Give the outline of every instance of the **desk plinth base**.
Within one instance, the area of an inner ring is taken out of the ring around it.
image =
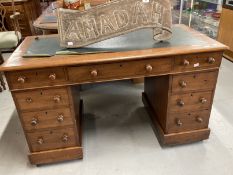
[[[170,146],[174,145],[185,144],[200,141],[205,140],[209,138],[210,130],[209,128],[205,129],[189,131],[185,132],[176,133],[168,134],[164,133],[163,129],[161,127],[156,118],[157,118],[155,113],[148,99],[147,98],[145,93],[142,93],[142,99],[145,107],[154,125],[153,129],[154,129],[161,146]]]
[[[32,153],[28,155],[29,159],[31,163],[32,164],[36,164],[36,165],[52,163],[71,160],[77,159],[81,159],[83,158],[83,154],[82,147],[70,147],[72,148],[67,148],[54,150],[38,152]]]

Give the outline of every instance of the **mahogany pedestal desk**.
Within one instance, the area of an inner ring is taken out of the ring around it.
[[[46,58],[23,58],[22,56],[36,37],[27,37],[23,42],[5,63],[0,67],[0,71],[4,72],[15,103],[28,144],[30,152],[29,159],[32,164],[43,164],[75,159],[83,157],[82,146],[81,116],[82,108],[82,104],[77,86],[81,84],[126,79],[145,77],[145,87],[142,96],[145,107],[148,111],[153,122],[159,140],[162,145],[172,145],[183,144],[208,139],[210,132],[208,125],[218,73],[222,58],[223,51],[228,47],[199,33],[189,28],[182,25],[177,25],[176,28],[182,29],[184,34],[189,34],[188,41],[183,41],[176,45],[171,43],[164,47],[158,47],[108,53],[103,53],[76,55],[57,55]],[[46,38],[52,36],[40,36]]]

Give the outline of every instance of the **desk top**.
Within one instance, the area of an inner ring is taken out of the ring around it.
[[[171,56],[196,53],[206,52],[223,51],[227,49],[228,47],[210,38],[205,35],[190,28],[184,25],[174,25],[175,28],[181,29],[184,31],[183,34],[188,34],[192,36],[191,38],[185,38],[186,42],[177,45],[167,44],[167,46],[161,47],[147,48],[139,50],[133,50],[117,52],[105,53],[86,54],[78,55],[56,55],[49,57],[43,57],[23,58],[23,56],[30,46],[33,41],[35,40],[35,36],[27,37],[4,64],[0,66],[0,71],[10,71],[30,69],[50,67],[66,66],[73,65],[79,65],[101,63],[107,63],[132,60],[161,57]],[[126,34],[121,37],[122,42],[126,42],[128,38]],[[58,35],[45,35],[40,37],[45,38],[54,37]],[[100,47],[102,45],[97,43]],[[121,45],[119,42],[116,44]],[[107,40],[102,42],[108,42]]]

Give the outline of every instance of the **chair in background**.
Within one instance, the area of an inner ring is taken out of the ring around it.
[[[0,65],[4,62],[2,54],[2,51],[7,51],[14,50],[18,45],[21,39],[21,35],[18,20],[18,16],[19,18],[20,13],[15,11],[14,1],[12,0],[12,5],[13,13],[10,17],[10,18],[12,21],[14,27],[14,31],[7,31],[5,24],[6,11],[5,7],[1,4],[1,0],[0,3]],[[2,74],[0,72],[0,92],[6,89]]]

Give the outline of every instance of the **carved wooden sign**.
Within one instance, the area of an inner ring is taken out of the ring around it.
[[[62,8],[58,10],[58,27],[60,38],[60,43],[62,47],[75,48],[84,46],[117,36],[130,32],[143,28],[153,28],[153,33],[154,39],[159,41],[166,40],[170,38],[172,33],[171,30],[172,21],[171,18],[171,7],[170,0],[116,0],[105,4],[100,5],[84,11],[80,11],[67,9],[62,9]]]

